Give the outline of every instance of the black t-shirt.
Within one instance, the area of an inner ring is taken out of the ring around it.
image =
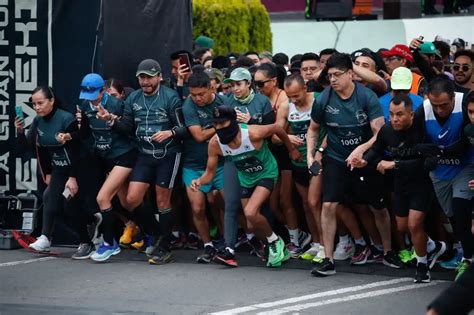
[[[386,124],[380,129],[373,147],[366,153],[365,158],[369,163],[370,166],[375,167],[382,160],[394,160],[398,161],[398,169],[394,169],[394,184],[395,192],[416,191],[422,192],[429,188],[431,181],[427,173],[424,169],[424,158],[418,154],[415,145],[423,142],[424,138],[423,126],[416,121],[423,118],[417,115],[414,123],[409,129],[402,131],[395,131],[390,123]]]

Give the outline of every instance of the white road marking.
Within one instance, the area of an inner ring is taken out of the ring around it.
[[[376,290],[370,291],[363,293],[341,297],[310,303],[296,305],[279,309],[271,310],[266,311],[258,314],[272,315],[276,315],[283,314],[290,312],[295,312],[300,311],[305,309],[314,308],[326,305],[340,303],[367,298],[390,294],[396,292],[398,292],[432,286],[439,284],[445,281],[433,281],[429,283],[418,284],[414,284],[398,287],[386,289]]]
[[[14,266],[17,265],[27,264],[37,262],[46,261],[56,259],[56,257],[40,257],[42,258],[31,259],[19,261],[8,262],[4,263],[0,263],[0,267]]]
[[[281,300],[273,302],[264,303],[251,305],[219,312],[211,313],[213,315],[222,315],[237,314],[251,311],[255,311],[264,308],[272,308],[278,306],[287,304],[291,304],[303,301],[322,297],[331,296],[352,292],[355,292],[368,289],[376,288],[376,287],[392,285],[404,282],[412,282],[414,278],[409,278],[405,277],[391,280],[383,281],[376,282],[357,286],[349,287],[307,295],[291,298]]]

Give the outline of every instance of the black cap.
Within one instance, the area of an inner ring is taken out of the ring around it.
[[[155,60],[151,59],[144,59],[146,60],[141,61],[137,69],[136,74],[137,78],[140,74],[145,74],[151,76],[155,76],[160,74],[161,72],[161,67],[159,63]]]
[[[230,120],[236,120],[236,112],[234,108],[229,106],[221,105],[217,106],[214,110],[213,117],[213,121],[214,123],[218,123]]]

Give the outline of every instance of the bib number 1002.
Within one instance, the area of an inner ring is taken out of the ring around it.
[[[342,145],[345,146],[351,146],[360,145],[362,142],[362,137],[356,137],[358,138],[344,139],[340,139]]]

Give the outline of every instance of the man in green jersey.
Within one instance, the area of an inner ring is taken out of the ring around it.
[[[267,267],[278,267],[290,257],[282,239],[274,233],[265,217],[260,214],[261,207],[269,198],[278,176],[278,169],[276,161],[269,149],[265,140],[275,134],[281,139],[288,149],[291,159],[296,160],[301,158],[299,151],[294,147],[284,130],[276,124],[263,126],[238,124],[236,112],[232,107],[220,106],[214,111],[214,125],[217,135],[212,138],[209,145],[207,167],[205,173],[199,178],[192,181],[191,187],[196,191],[202,185],[210,183],[217,170],[219,156],[226,156],[235,164],[241,188],[241,202],[248,225],[261,239],[265,237],[269,244],[269,253]]]
[[[188,82],[190,91],[190,97],[184,102],[183,109],[183,113],[185,124],[189,131],[191,137],[185,139],[183,149],[184,153],[183,166],[183,180],[192,211],[193,222],[204,244],[204,253],[197,258],[197,262],[202,263],[208,263],[214,258],[216,251],[211,240],[209,229],[209,223],[206,214],[206,196],[210,206],[215,206],[217,203],[213,197],[213,192],[218,191],[223,195],[224,180],[224,158],[219,159],[216,174],[212,182],[207,185],[202,185],[198,191],[191,189],[191,181],[198,178],[205,172],[207,162],[208,142],[216,133],[212,123],[213,117],[213,112],[216,107],[228,103],[227,97],[216,94],[212,88],[209,76],[203,72],[196,72],[191,75]]]

